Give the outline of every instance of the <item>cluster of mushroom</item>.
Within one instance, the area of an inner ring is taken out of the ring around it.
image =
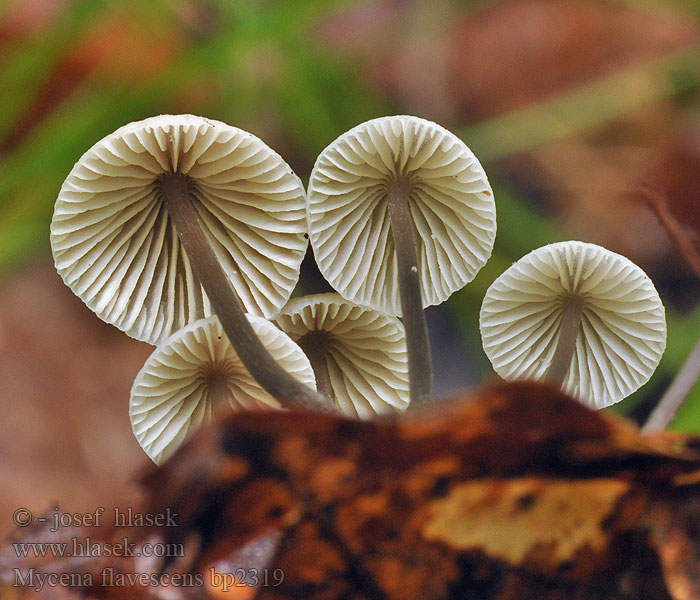
[[[102,319],[157,347],[134,381],[129,409],[134,433],[147,454],[157,463],[168,457],[194,429],[223,411],[256,408],[307,408],[337,411],[364,418],[432,400],[432,367],[424,307],[442,302],[473,279],[491,255],[497,229],[492,189],[479,162],[463,141],[436,124],[416,117],[399,116],[374,119],[343,134],[323,151],[314,165],[307,191],[283,159],[255,136],[223,123],[189,115],[165,115],[126,125],[91,147],[76,164],[60,190],[50,231],[56,268],[68,286]],[[541,248],[514,265],[489,288],[480,316],[484,347],[497,372],[505,377],[547,377],[594,406],[604,406],[641,385],[655,368],[666,340],[663,308],[649,279],[628,260],[590,244],[574,243]],[[338,293],[291,299],[309,238],[320,271]]]
[[[390,117],[370,121],[341,136],[321,154],[312,172],[308,192],[283,159],[255,136],[220,122],[189,115],[165,115],[130,124],[101,140],[83,155],[61,187],[52,222],[51,241],[56,267],[66,284],[99,316],[131,336],[158,346],[134,381],[129,408],[134,433],[148,455],[157,463],[167,458],[194,429],[223,411],[251,408],[305,407],[365,417],[405,408],[432,398],[432,371],[423,307],[440,302],[471,280],[490,255],[495,235],[495,209],[491,190],[480,163],[458,138],[431,122],[411,117]],[[339,293],[290,300],[309,238],[320,269]]]

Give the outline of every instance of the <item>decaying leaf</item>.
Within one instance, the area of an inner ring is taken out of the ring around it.
[[[414,414],[363,422],[331,415],[295,413],[242,413],[197,435],[145,481],[151,500],[145,510],[152,514],[177,513],[177,526],[141,532],[167,543],[185,544],[188,557],[162,561],[149,569],[201,573],[203,586],[186,590],[187,598],[253,598],[268,600],[449,600],[453,599],[686,600],[700,596],[700,440],[642,436],[631,424],[591,411],[553,388],[535,383],[502,383],[470,396],[441,403]],[[163,590],[139,588],[121,598],[159,597]],[[84,597],[105,590],[87,590]]]
[[[663,437],[643,438],[633,426],[591,411],[552,388],[527,382],[496,385],[477,395],[439,404],[413,416],[364,422],[317,414],[240,415],[194,440],[148,480],[156,513],[170,507],[181,515],[181,526],[162,532],[170,542],[181,541],[195,531],[202,542],[196,565],[201,569],[265,531],[281,531],[279,550],[270,568],[281,569],[286,577],[280,585],[259,587],[258,599],[383,599],[390,600],[550,598],[610,599],[635,598],[684,600],[699,597],[698,533],[700,522],[700,457],[694,450]]]

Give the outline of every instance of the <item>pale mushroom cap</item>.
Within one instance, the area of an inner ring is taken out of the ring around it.
[[[496,372],[506,379],[526,378],[543,379],[550,364],[559,338],[563,299],[577,294],[583,301],[581,322],[571,365],[563,383],[563,389],[593,408],[601,408],[620,401],[646,383],[658,365],[666,345],[665,311],[655,287],[647,275],[627,258],[594,244],[572,241],[552,244],[534,250],[507,269],[488,289],[481,308],[480,325],[484,349]]]
[[[67,285],[103,319],[138,339],[157,345],[186,324],[212,313],[209,303],[173,228],[160,195],[158,177],[174,171],[188,176],[194,185],[193,203],[201,219],[205,233],[247,312],[267,316],[276,313],[287,302],[297,281],[306,246],[305,195],[302,183],[280,156],[253,135],[220,122],[189,115],[162,115],[124,126],[94,145],[75,165],[59,192],[51,226],[51,242],[56,268]]]
[[[416,117],[394,116],[371,120],[356,127],[339,137],[320,154],[313,169],[308,187],[307,204],[309,234],[316,260],[323,275],[342,296],[352,301],[395,315],[401,315],[396,259],[386,199],[388,183],[397,178],[407,178],[411,183],[409,207],[414,221],[424,306],[439,304],[470,281],[490,257],[496,233],[496,218],[493,194],[484,170],[472,152],[460,139],[437,124]]]
[[[177,332],[153,352],[135,379],[131,392],[129,413],[133,431],[140,444],[154,462],[160,463],[173,453],[190,434],[204,423],[211,423],[216,415],[244,409],[280,409],[281,405],[260,386],[243,365],[224,333],[218,319],[213,316],[193,322]],[[260,317],[247,315],[252,327],[264,346],[281,367],[302,383],[315,389],[315,379],[310,363],[300,348],[285,334],[268,321]]]
[[[375,310],[359,306],[345,300],[338,294],[330,293],[302,297],[291,300],[282,313],[271,319],[297,343],[310,332],[326,332],[324,349],[332,391],[340,408],[345,414],[364,418],[408,408],[409,398],[408,368],[404,327],[398,319]]]

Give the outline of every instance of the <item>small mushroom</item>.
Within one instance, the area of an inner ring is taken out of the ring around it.
[[[526,378],[550,380],[595,409],[620,401],[648,381],[660,361],[666,345],[665,311],[655,287],[647,275],[627,258],[594,244],[569,241],[552,244],[536,249],[512,265],[487,290],[480,313],[480,325],[484,349],[497,373],[507,379]]]
[[[223,123],[189,115],[161,115],[122,127],[93,146],[80,159],[63,184],[56,203],[51,230],[51,242],[57,269],[66,282],[100,317],[138,339],[157,345],[187,323],[212,313],[186,251],[179,242],[171,209],[176,200],[166,193],[169,189],[183,187],[199,218],[206,237],[247,312],[264,316],[276,313],[286,303],[298,279],[299,269],[306,247],[305,233],[304,188],[283,160],[255,136]]]
[[[220,122],[189,115],[162,115],[124,126],[96,144],[81,157],[62,186],[56,205],[51,227],[51,243],[56,267],[66,284],[100,317],[130,335],[153,344],[161,343],[181,327],[216,312],[233,346],[256,379],[273,395],[299,405],[315,404],[321,399],[280,370],[256,338],[245,317],[246,311],[268,316],[278,311],[287,301],[297,281],[307,243],[305,239],[305,195],[302,183],[280,156],[253,135]]]
[[[292,299],[282,312],[271,319],[300,346],[309,359],[315,374],[318,390],[333,400],[345,414],[365,418],[406,408],[408,404],[408,372],[404,329],[399,320],[378,311],[346,301],[339,294],[329,293]]]
[[[424,307],[442,302],[472,279],[490,256],[496,232],[495,204],[487,177],[475,156],[461,140],[437,124],[411,116],[391,116],[368,121],[341,135],[320,154],[311,173],[307,198],[307,214],[310,239],[319,268],[331,285],[346,299],[394,315],[402,316],[406,331],[412,403],[420,404],[432,397],[432,371]]]
[[[135,379],[131,392],[129,413],[134,435],[153,462],[160,463],[170,456],[192,432],[205,423],[209,423],[219,416],[243,409],[281,409],[281,404],[261,388],[245,367],[226,337],[218,319],[214,316],[195,321],[174,334],[152,353]],[[315,378],[309,361],[299,347],[285,334],[268,321],[258,316],[247,315],[252,328],[270,354],[290,375],[309,387],[315,387]]]

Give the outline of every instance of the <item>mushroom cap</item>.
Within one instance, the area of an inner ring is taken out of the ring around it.
[[[258,384],[243,365],[224,333],[219,321],[214,315],[194,322],[178,331],[152,353],[136,377],[131,392],[129,413],[133,431],[141,446],[154,462],[160,463],[172,454],[190,434],[204,423],[211,423],[217,415],[245,409],[280,409],[281,405]],[[309,361],[300,348],[288,336],[262,317],[247,315],[253,329],[265,347],[279,364],[296,379],[315,389],[315,378]]]
[[[161,198],[158,177],[175,171],[189,177],[192,187],[191,197],[204,231],[247,312],[267,316],[276,313],[287,302],[298,279],[300,265],[306,250],[305,194],[301,182],[282,158],[255,136],[224,123],[190,115],[162,115],[126,125],[92,146],[75,165],[60,190],[51,225],[51,243],[56,267],[63,280],[99,317],[138,339],[157,344],[188,323],[212,314],[208,299],[191,267]]]
[[[593,408],[601,408],[619,401],[643,385],[653,375],[666,346],[665,310],[654,285],[642,269],[625,257],[593,244],[573,241],[549,244],[531,252],[509,267],[487,290],[480,313],[480,327],[484,349],[496,372],[506,379],[526,378],[543,379],[550,365],[559,337],[564,299],[577,295],[583,302],[580,326],[572,361],[562,388]]]
[[[424,306],[439,304],[470,281],[490,257],[496,233],[495,206],[492,191],[483,168],[469,148],[456,136],[433,122],[411,116],[393,116],[370,120],[341,135],[320,154],[311,173],[307,197],[307,214],[310,239],[319,268],[331,285],[346,299],[395,315],[401,315],[396,258],[387,205],[387,185],[398,178],[406,178],[410,183],[409,209],[413,218]]]
[[[380,414],[406,409],[409,403],[408,368],[404,327],[399,320],[381,312],[346,301],[339,294],[327,293],[292,299],[279,315],[271,319],[293,340],[303,347],[302,338],[312,332],[325,332],[323,350],[327,365],[332,391],[340,408],[345,414],[365,418]]]

